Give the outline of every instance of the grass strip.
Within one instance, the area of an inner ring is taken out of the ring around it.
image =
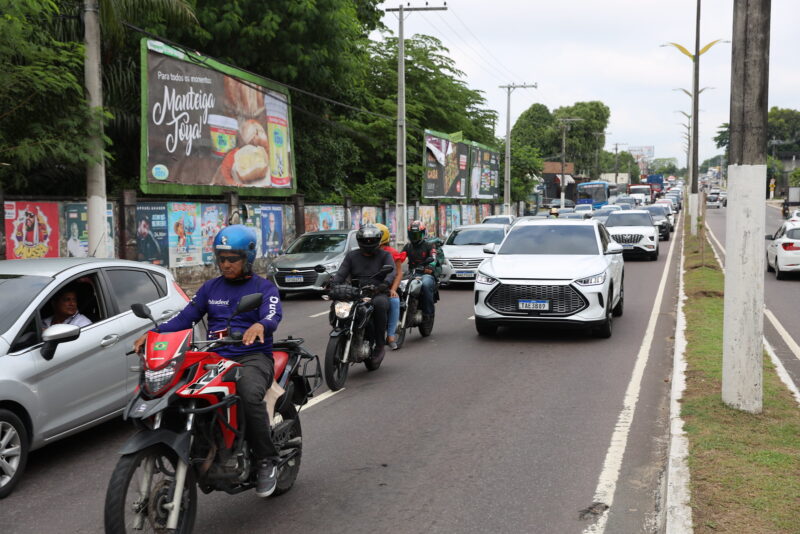
[[[800,533],[800,409],[788,390],[780,381],[768,357],[764,354],[763,397],[763,413],[756,415],[738,411],[726,406],[721,399],[724,276],[704,235],[694,236],[685,235],[685,269],[687,361],[687,385],[682,401],[682,414],[689,443],[689,464],[691,476],[691,503],[695,533]]]

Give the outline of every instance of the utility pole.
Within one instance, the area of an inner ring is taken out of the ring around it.
[[[615,159],[615,178],[614,180],[615,184],[618,183],[618,149],[620,145],[627,145],[627,143],[623,143],[617,142],[618,143],[614,143]],[[633,183],[632,181],[632,177],[629,178],[629,183]]]
[[[599,180],[601,175],[600,171],[599,162],[599,151],[601,146],[600,141],[600,136],[604,136],[611,133],[603,131],[605,132],[593,132],[593,134],[596,138],[596,143],[597,143],[596,147],[595,162],[595,175],[596,173],[595,179]]]
[[[569,128],[569,123],[576,122],[584,120],[580,118],[561,118],[557,119],[561,123],[562,131],[562,158],[560,188],[560,208],[565,208],[565,192],[566,186],[565,182],[566,180],[565,165],[566,133]]]
[[[88,255],[106,259],[111,251],[106,251],[106,188],[101,111],[103,104],[100,47],[99,0],[83,0],[85,36],[85,84],[89,108],[93,115],[96,131],[92,135],[90,153],[91,159],[87,166],[87,215],[88,237]]]
[[[396,241],[398,246],[404,245],[406,241],[407,215],[406,167],[406,132],[405,109],[405,68],[404,45],[404,28],[405,12],[422,11],[445,11],[448,7],[420,7],[416,8],[406,7],[401,3],[398,8],[387,8],[385,12],[397,12],[399,21],[398,44],[398,86],[397,109],[397,152],[396,175],[396,210],[397,228]]]
[[[499,86],[507,90],[507,116],[506,139],[505,155],[504,176],[504,214],[511,215],[511,188],[510,184],[511,180],[510,176],[511,162],[510,146],[511,130],[510,124],[511,114],[511,92],[517,88],[537,88],[537,84],[518,84],[510,83],[512,84]]]
[[[734,1],[731,83],[729,165],[728,171],[729,191],[726,222],[726,263],[724,305],[722,400],[731,407],[751,413],[761,413],[763,394],[762,377],[763,355],[764,258],[765,208],[764,189],[767,173],[766,163],[770,21],[771,0]]]

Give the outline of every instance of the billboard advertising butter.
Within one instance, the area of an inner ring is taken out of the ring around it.
[[[290,97],[285,87],[241,70],[226,66],[197,54],[184,52],[153,40],[143,39],[141,47],[142,63],[142,141],[140,181],[143,192],[161,194],[200,194],[215,195],[227,190],[238,190],[242,195],[287,196],[296,192],[291,121]]]
[[[423,194],[425,198],[467,198],[468,191],[469,165],[469,147],[466,143],[452,141],[449,135],[426,130],[425,137]]]

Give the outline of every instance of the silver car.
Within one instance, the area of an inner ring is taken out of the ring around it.
[[[270,265],[267,270],[267,276],[278,288],[282,296],[289,292],[323,292],[323,286],[338,269],[342,262],[346,253],[358,247],[355,230],[325,230],[305,233],[292,242],[283,255],[277,257]],[[318,265],[322,265],[326,268],[324,273],[316,273],[314,267]]]
[[[483,251],[484,246],[489,243],[498,243],[502,241],[509,227],[505,224],[494,224],[485,223],[473,225],[467,225],[456,228],[450,233],[442,246],[442,251],[445,257],[440,284],[445,285],[452,283],[466,282],[473,283],[477,269],[484,259],[490,256]]]
[[[147,303],[156,319],[166,319],[183,309],[188,299],[167,269],[153,265],[123,260],[84,258],[48,259],[0,261],[0,288],[6,299],[0,319],[0,499],[10,494],[23,473],[28,452],[119,415],[138,384],[138,356],[125,354],[132,349],[133,341],[153,324],[133,315],[129,305],[138,302]],[[85,326],[70,324],[70,319],[46,328],[58,308],[57,296],[68,286],[77,300],[77,310]]]

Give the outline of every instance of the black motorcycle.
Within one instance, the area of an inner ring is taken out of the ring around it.
[[[398,348],[402,347],[405,340],[407,330],[417,327],[422,337],[428,337],[432,332],[434,324],[434,315],[425,319],[420,306],[420,301],[422,293],[422,280],[424,272],[422,266],[412,271],[402,280],[398,289],[398,295],[400,299],[400,312],[397,329],[396,337],[396,341]]]
[[[381,364],[381,360],[374,360],[372,356],[375,345],[375,336],[386,334],[372,332],[372,316],[374,309],[372,299],[378,288],[372,284],[361,284],[356,280],[351,284],[339,284],[330,288],[328,294],[322,297],[332,301],[329,319],[332,328],[324,359],[324,376],[330,390],[336,391],[344,387],[351,364],[363,363],[369,371],[377,370]],[[373,278],[392,270],[392,266],[384,266]],[[324,266],[316,266],[317,272],[324,272]]]

